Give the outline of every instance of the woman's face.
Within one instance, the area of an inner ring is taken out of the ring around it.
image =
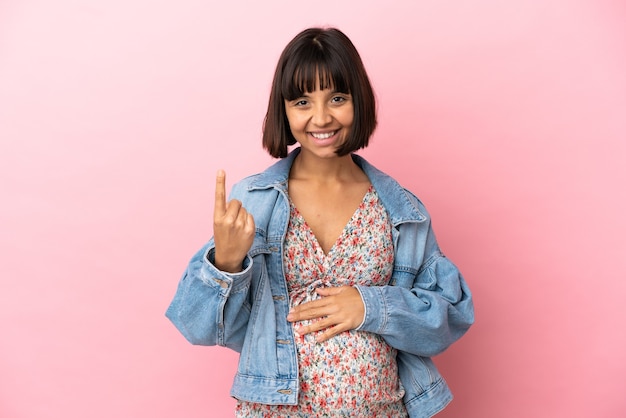
[[[344,143],[351,129],[354,118],[354,108],[351,94],[337,92],[331,89],[321,89],[317,89],[293,100],[285,100],[286,114],[292,134],[301,146],[303,151],[309,151],[321,157],[336,157],[336,149]]]

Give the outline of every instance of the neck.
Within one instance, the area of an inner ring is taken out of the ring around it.
[[[303,149],[295,159],[291,168],[290,175],[290,179],[315,181],[320,183],[337,182],[348,182],[363,178],[364,174],[352,159],[350,154],[343,156],[338,156],[330,158],[320,158],[307,152]]]

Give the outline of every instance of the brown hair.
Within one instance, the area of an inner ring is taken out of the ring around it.
[[[318,82],[321,89],[331,88],[342,93],[351,94],[354,107],[354,122],[345,143],[336,150],[337,155],[342,156],[367,146],[371,135],[376,127],[376,106],[374,94],[362,61],[355,47],[347,36],[336,28],[309,28],[298,34],[284,49],[279,59],[275,72],[263,128],[263,146],[274,158],[285,158],[288,153],[288,146],[296,143],[288,123],[285,108],[285,100],[293,100],[315,89]]]

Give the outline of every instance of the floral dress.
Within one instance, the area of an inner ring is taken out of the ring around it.
[[[298,355],[300,389],[298,405],[269,405],[239,401],[236,408],[236,417],[378,417],[408,417],[402,401],[404,391],[399,381],[396,360],[396,350],[387,345],[381,336],[372,333],[352,330],[341,333],[320,344],[314,339],[320,331],[296,337],[295,343]],[[356,285],[374,286],[387,284],[392,271],[394,257],[390,222],[374,188],[370,186],[361,203],[328,254],[324,253],[312,231],[295,206],[291,203],[289,224],[284,244],[284,265],[291,307],[320,298],[314,290],[321,287],[350,286]],[[294,324],[296,328],[311,322],[302,321]]]

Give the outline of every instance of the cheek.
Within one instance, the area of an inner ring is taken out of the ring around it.
[[[348,127],[352,125],[354,121],[354,113],[352,112],[345,114],[343,120],[343,125]]]
[[[290,128],[292,132],[295,131],[299,131],[303,130],[305,125],[306,125],[302,118],[297,117],[297,115],[291,115],[291,117],[288,113],[287,118],[287,120]]]
[[[294,112],[289,110],[289,108],[286,108],[284,114],[288,124],[290,125],[288,126],[294,126],[295,124],[295,114]]]
[[[300,135],[300,130],[298,129],[298,125],[291,119],[287,119],[287,124],[288,122],[287,129],[296,140]]]
[[[354,121],[354,108],[355,107],[351,106],[349,108],[345,109],[345,111],[343,115],[343,124],[346,126],[351,126]]]

